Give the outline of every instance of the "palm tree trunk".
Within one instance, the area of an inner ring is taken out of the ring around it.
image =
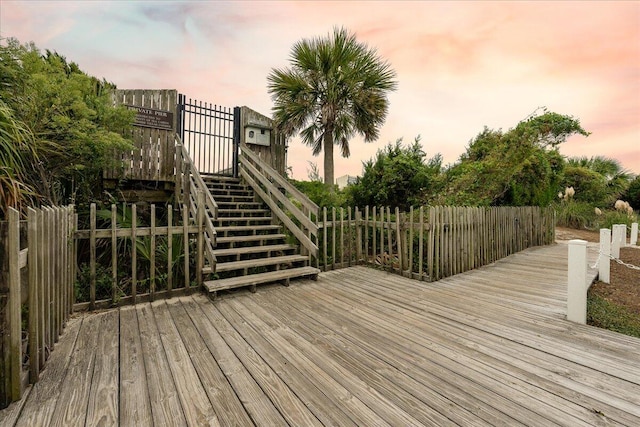
[[[324,179],[325,185],[331,193],[334,191],[334,183],[335,185],[334,174],[333,149],[334,148],[333,139],[333,131],[332,126],[327,126],[323,137],[324,161]]]

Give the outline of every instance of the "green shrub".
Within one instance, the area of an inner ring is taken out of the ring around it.
[[[617,224],[625,224],[629,230],[633,222],[638,222],[638,215],[634,213],[635,214],[627,214],[614,210],[612,211],[604,211],[601,216],[597,217],[597,228],[607,228],[611,229],[612,225]]]
[[[595,213],[594,207],[589,203],[571,200],[559,202],[555,205],[556,217],[556,225],[570,228],[581,229],[585,228],[590,229],[596,228],[597,224],[597,216]]]

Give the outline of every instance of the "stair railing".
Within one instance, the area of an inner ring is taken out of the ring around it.
[[[182,143],[180,137],[176,134],[176,200],[182,200],[183,209],[187,209],[187,216],[192,223],[197,223],[198,201],[198,194],[202,194],[204,199],[205,210],[204,220],[205,230],[205,252],[212,272],[215,272],[216,257],[213,251],[216,246],[216,231],[213,225],[218,216],[218,206],[196,167],[193,166],[193,162],[186,148]]]
[[[241,145],[239,158],[241,175],[257,194],[270,208],[287,229],[297,238],[302,246],[317,260],[318,254],[318,227],[316,223],[318,215],[318,206],[283,177],[273,168],[261,159],[245,145]],[[290,198],[295,200],[300,206],[299,208]]]

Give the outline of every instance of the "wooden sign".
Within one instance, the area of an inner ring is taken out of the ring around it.
[[[151,128],[166,130],[174,130],[174,122],[173,113],[169,111],[159,110],[130,105],[125,105],[130,109],[136,111],[136,116],[133,124],[134,126]]]

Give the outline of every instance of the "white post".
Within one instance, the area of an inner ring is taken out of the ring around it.
[[[633,246],[637,245],[638,235],[638,223],[636,222],[631,224],[631,228],[630,245]]]
[[[587,242],[583,240],[570,240],[568,246],[568,281],[567,304],[567,320],[578,323],[586,324],[587,296]]]
[[[626,225],[622,224],[615,224],[612,228],[612,246],[611,253],[614,258],[619,258],[620,254],[620,247],[623,246],[623,242],[626,242]]]
[[[598,266],[599,266],[599,272],[598,276],[599,280],[605,283],[610,284],[610,265],[611,243],[611,229],[600,229],[600,250]]]

